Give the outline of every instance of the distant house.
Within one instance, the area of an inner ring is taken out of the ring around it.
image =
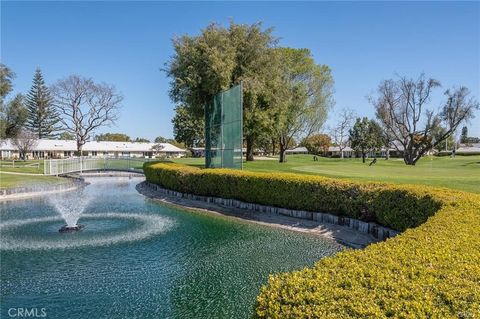
[[[205,157],[205,148],[201,147],[193,147],[190,149],[192,153],[193,158],[194,157]]]
[[[192,153],[192,156],[195,157],[205,157],[205,148],[203,147],[193,147],[189,149]],[[246,155],[246,148],[242,148],[242,152],[245,157]],[[259,150],[255,150],[254,153],[256,155],[260,154],[261,151]]]
[[[295,148],[286,150],[285,152],[288,154],[307,154],[309,153],[306,147],[297,147]]]
[[[388,150],[389,156],[392,157],[403,157],[403,147],[400,143],[396,143],[396,145],[392,144]],[[349,146],[348,146],[343,149],[343,154],[345,158],[352,158],[358,157],[362,156]],[[340,147],[336,146],[330,146],[326,155],[328,157],[341,157],[341,153]],[[386,157],[387,153],[387,148],[383,147],[377,152],[371,152],[367,154],[367,157]]]
[[[341,153],[340,147],[336,146],[330,146],[328,149],[327,156],[330,157],[341,157]],[[355,153],[353,149],[347,146],[343,150],[344,157],[354,157],[355,155]]]
[[[185,156],[186,151],[169,143],[144,143],[128,142],[92,141],[85,144],[82,149],[82,155],[86,156],[97,157],[107,156],[114,157],[135,157],[154,158],[159,156],[163,156],[172,158],[176,158]],[[29,159],[48,158],[62,158],[74,156],[77,149],[76,142],[71,140],[57,140],[39,139],[36,147],[25,156]],[[0,155],[2,159],[10,159],[19,158],[19,154],[18,150],[13,144],[11,140],[7,139],[0,146]]]
[[[480,143],[474,143],[470,144],[460,144],[460,145],[456,150],[456,154],[459,155],[480,155]]]

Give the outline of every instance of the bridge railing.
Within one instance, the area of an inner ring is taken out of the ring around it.
[[[72,157],[74,158],[60,159],[53,159],[45,160],[44,165],[44,175],[59,175],[69,173],[77,172],[81,173],[85,171],[100,170],[110,170],[133,171],[142,172],[142,164],[147,161],[157,160],[155,159],[138,158],[126,157]]]

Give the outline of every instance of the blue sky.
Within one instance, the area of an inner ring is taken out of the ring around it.
[[[168,96],[169,80],[160,70],[172,54],[171,38],[177,35],[194,34],[211,22],[227,24],[230,18],[239,23],[263,22],[265,27],[274,27],[274,34],[281,38],[279,45],[311,49],[317,62],[331,67],[335,81],[335,106],[327,125],[335,121],[335,111],[345,107],[353,108],[359,115],[373,117],[374,110],[365,97],[374,91],[381,80],[393,77],[397,74],[416,77],[422,72],[441,81],[444,89],[457,85],[467,86],[476,98],[480,99],[480,2],[474,2],[218,2],[1,2],[1,60],[17,74],[15,92],[26,92],[30,87],[35,67],[41,67],[48,84],[74,73],[115,85],[125,96],[120,119],[115,127],[107,128],[102,131],[123,132],[135,137],[172,136],[173,105]],[[480,136],[480,113],[470,124],[470,135]],[[433,106],[440,106],[442,89],[433,100]]]

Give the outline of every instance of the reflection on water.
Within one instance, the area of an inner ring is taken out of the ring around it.
[[[1,275],[0,290],[2,317],[8,317],[7,312],[10,307],[45,308],[49,318],[249,318],[260,287],[268,279],[268,274],[311,266],[316,260],[341,250],[341,246],[329,240],[211,215],[170,208],[144,198],[133,188],[142,178],[114,177],[96,177],[88,179],[91,184],[84,189],[82,196],[88,199],[77,222],[87,225],[84,231],[71,234],[61,234],[57,231],[64,223],[50,199],[42,198],[0,203],[1,214],[0,233]]]

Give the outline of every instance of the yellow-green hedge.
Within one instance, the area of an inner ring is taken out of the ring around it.
[[[237,199],[251,202],[297,209],[328,212],[368,220],[374,220],[384,225],[405,231],[400,235],[381,243],[373,244],[362,250],[348,250],[320,260],[313,268],[271,276],[257,298],[256,318],[480,318],[480,196],[456,191],[418,186],[360,183],[313,176],[289,174],[267,174],[216,169],[212,170],[203,170],[176,164],[148,163],[144,167],[147,180],[167,188],[183,192]]]
[[[272,174],[223,169],[201,169],[194,167],[171,163],[147,163],[143,166],[147,181],[148,181],[176,191],[201,195],[236,199],[248,202],[292,209],[316,211],[354,218],[369,222],[373,221],[385,226],[398,230],[402,230],[420,225],[440,207],[440,203],[431,196],[426,187],[416,186],[403,186],[368,183],[359,183],[323,177],[293,174]]]

